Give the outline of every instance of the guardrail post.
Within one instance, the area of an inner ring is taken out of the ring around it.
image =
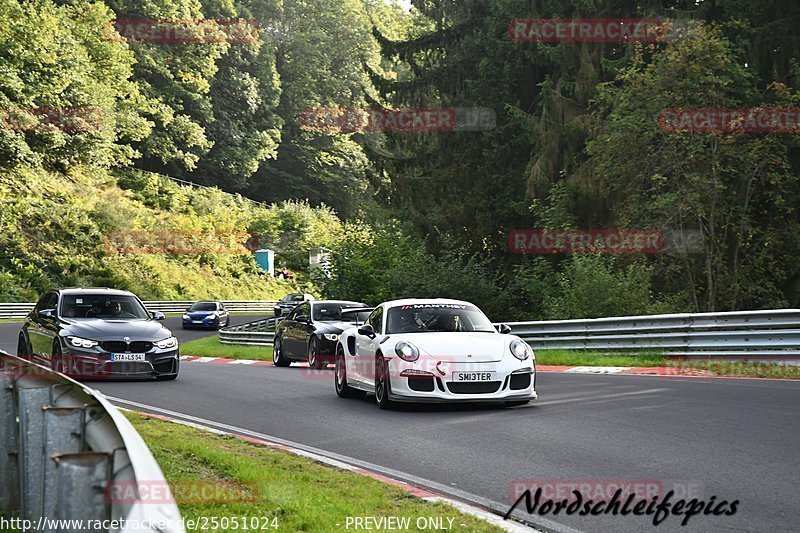
[[[65,453],[76,453],[82,451],[84,414],[84,408],[74,407],[60,407],[44,406],[44,476],[43,517],[55,517],[58,505],[57,477],[55,456]]]
[[[19,448],[17,444],[16,402],[14,400],[14,384],[13,379],[14,365],[4,365],[0,361],[0,512],[8,516],[16,513],[19,509],[19,479],[18,458]]]
[[[50,395],[49,387],[39,387],[28,388],[22,387],[17,388],[19,411],[20,474],[21,518],[36,522],[43,513],[44,477],[44,412],[43,407],[48,403]]]

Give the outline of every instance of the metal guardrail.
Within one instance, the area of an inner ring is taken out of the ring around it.
[[[222,344],[240,344],[255,345],[272,346],[274,338],[274,329],[281,318],[277,317],[273,317],[266,319],[253,321],[246,323],[232,326],[228,326],[219,330],[219,339]]]
[[[710,313],[654,315],[590,319],[518,322],[508,323],[514,334],[520,336],[536,350],[548,349],[587,350],[609,353],[623,353],[631,351],[650,351],[671,356],[730,356],[753,355],[795,357],[800,356],[800,310],[794,309]],[[220,342],[228,344],[273,345],[274,318],[220,329]]]
[[[168,526],[162,531],[185,533],[176,504],[160,501],[155,505],[140,498],[142,488],[156,484],[167,487],[163,474],[143,440],[126,418],[98,392],[51,370],[0,351],[0,514],[7,519],[29,520],[35,527],[21,527],[21,530],[60,531],[98,530],[87,522],[96,525],[106,519],[109,533],[141,531],[143,522]],[[120,486],[131,492],[132,497],[119,498],[112,496],[110,490]],[[46,520],[83,520],[83,530],[75,523],[57,525]]]
[[[268,313],[272,313],[276,301],[251,301],[229,300],[221,300],[228,311],[237,312]],[[195,301],[145,301],[144,303],[149,311],[158,311],[166,313],[177,313],[184,312]],[[35,303],[0,303],[0,318],[24,318],[33,308]]]
[[[676,314],[510,323],[513,333],[524,339],[535,349],[591,350],[612,353],[631,351],[651,351],[666,355],[683,356],[725,356],[754,355],[795,357],[800,355],[800,310],[796,309],[724,312],[718,313]]]

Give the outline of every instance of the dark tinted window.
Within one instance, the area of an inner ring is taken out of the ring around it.
[[[376,333],[381,333],[382,329],[383,315],[383,308],[378,306],[373,312],[371,316],[369,317],[368,322]]]
[[[191,311],[213,311],[217,310],[217,305],[213,302],[196,302],[188,309]]]
[[[287,302],[300,302],[304,301],[304,295],[301,293],[293,293],[285,296],[282,300],[282,301]]]
[[[56,309],[58,298],[57,293],[49,292],[42,297],[34,308],[35,312],[38,312],[47,309]]]
[[[295,311],[295,317],[302,315],[306,316],[307,317],[309,316],[311,311],[310,308],[310,304],[306,303],[297,306],[294,311]]]
[[[71,318],[131,319],[147,319],[149,315],[138,299],[130,295],[80,294],[71,294],[62,297],[60,312],[61,316]]]
[[[330,322],[343,321],[342,312],[343,309],[363,307],[366,305],[359,303],[320,303],[312,306],[313,310],[313,321],[326,321]],[[347,320],[353,320],[353,315],[347,318]]]

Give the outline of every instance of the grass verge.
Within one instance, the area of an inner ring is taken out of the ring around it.
[[[210,357],[220,357],[234,359],[240,359],[263,360],[271,361],[273,354],[273,348],[269,346],[240,345],[226,344],[220,343],[218,334],[190,341],[182,344],[180,348],[180,355]]]
[[[600,353],[563,350],[536,350],[536,363],[540,365],[569,366],[616,366],[639,367],[650,367],[663,366],[667,360],[666,356],[648,353],[629,355],[608,355]]]
[[[125,413],[149,446],[173,491],[185,521],[202,520],[206,517],[276,517],[280,531],[332,531],[344,529],[347,517],[408,517],[413,525],[419,517],[443,518],[445,526],[452,517],[452,529],[459,531],[502,531],[486,522],[465,514],[446,504],[425,502],[398,488],[356,473],[339,470],[287,452],[271,449],[237,439],[131,413]],[[188,493],[174,487],[237,487],[238,500],[198,502],[198,497],[182,504],[180,495]],[[219,528],[215,531],[236,530]]]

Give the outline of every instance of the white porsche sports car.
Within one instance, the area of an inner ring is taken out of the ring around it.
[[[510,327],[502,324],[496,329],[479,308],[467,302],[443,299],[408,299],[386,302],[375,308],[364,324],[343,331],[337,344],[335,363],[335,387],[339,397],[355,397],[373,393],[380,408],[387,408],[394,402],[430,402],[501,401],[510,406],[526,404],[537,397],[535,390],[535,361],[533,351],[527,343],[510,333]]]

